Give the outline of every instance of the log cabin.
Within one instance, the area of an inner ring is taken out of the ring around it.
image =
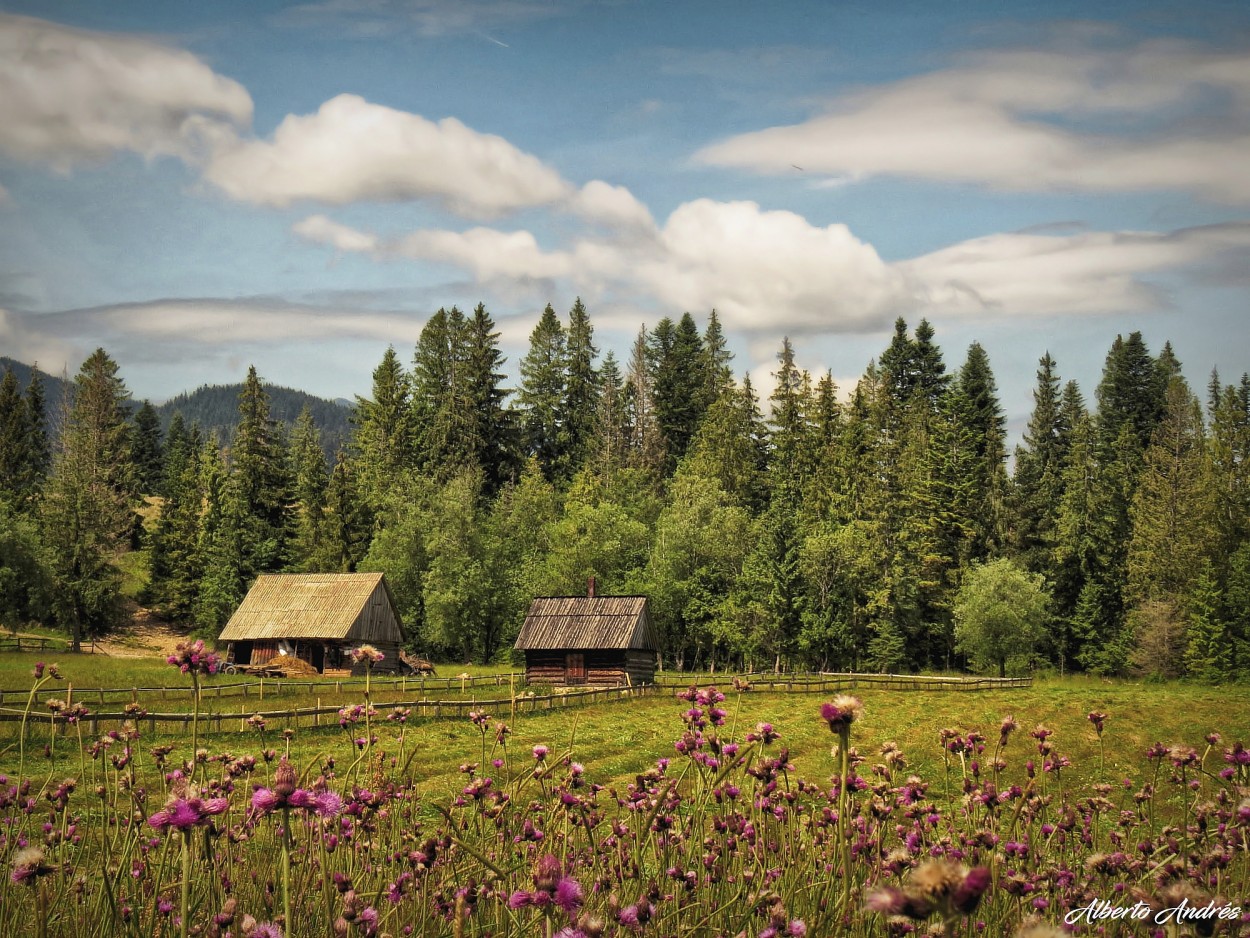
[[[515,645],[525,655],[525,675],[527,683],[606,686],[651,684],[654,680],[658,646],[650,618],[647,598],[643,596],[595,596],[592,579],[589,595],[577,597],[540,597],[533,600]]]
[[[227,643],[227,661],[240,665],[268,664],[276,655],[292,655],[307,662],[320,673],[344,675],[363,672],[364,664],[353,665],[348,652],[363,644],[372,645],[385,656],[374,667],[374,671],[398,671],[403,637],[402,626],[393,596],[381,572],[347,574],[270,574],[260,575],[220,635],[218,643]]]

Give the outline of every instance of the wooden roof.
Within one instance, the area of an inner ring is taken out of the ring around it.
[[[651,624],[646,596],[583,597],[541,597],[533,600],[515,645],[518,650],[585,649],[631,649],[654,651],[658,648]]]
[[[381,573],[356,573],[352,574],[308,574],[260,575],[220,635],[220,641],[259,640],[291,638],[352,640],[370,642],[402,642],[399,618],[392,596]]]

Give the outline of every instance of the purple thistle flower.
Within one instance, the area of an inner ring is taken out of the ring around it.
[[[838,695],[832,701],[824,703],[821,707],[821,718],[827,722],[831,731],[839,734],[847,732],[852,724],[863,715],[863,705],[859,699],[848,695]]]
[[[517,890],[508,898],[508,907],[512,910],[518,910],[532,904],[533,900],[533,895],[527,891],[521,890]]]
[[[266,922],[262,923],[257,923],[251,932],[249,938],[283,938],[283,933],[281,927],[273,922]]]
[[[965,876],[963,881],[956,889],[952,897],[952,905],[956,910],[965,915],[971,914],[977,907],[982,896],[989,887],[991,879],[990,871],[985,867],[976,867]]]
[[[271,790],[267,788],[259,788],[254,792],[251,801],[252,810],[261,815],[267,814],[277,808],[280,804],[280,800],[276,794]]]
[[[569,876],[564,876],[559,881],[555,890],[554,903],[571,916],[580,908],[584,900],[584,895],[582,887],[578,881]]]
[[[319,816],[326,817],[335,817],[342,809],[342,798],[336,793],[328,790],[318,794],[316,798],[315,811]]]

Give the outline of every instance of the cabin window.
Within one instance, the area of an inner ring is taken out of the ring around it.
[[[584,653],[578,652],[569,652],[566,656],[566,683],[584,683],[586,680],[586,669]]]

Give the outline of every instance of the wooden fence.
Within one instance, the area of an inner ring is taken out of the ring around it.
[[[0,638],[0,652],[15,652],[42,653],[50,651],[60,654],[73,654],[70,642],[62,638],[26,636],[5,636]],[[95,652],[94,639],[88,639],[81,643],[81,653],[91,654]]]
[[[689,688],[692,683],[705,686],[715,686],[727,691],[735,679],[747,682],[753,691],[771,691],[825,693],[869,689],[910,691],[927,690],[970,692],[1032,686],[1032,677],[989,678],[981,677],[816,672],[787,674],[774,674],[769,672],[749,675],[699,675],[695,680],[670,673],[657,674],[656,684],[666,688]]]
[[[342,694],[345,689],[363,689],[366,680],[362,677],[337,680],[322,679],[317,681],[278,678],[223,682],[211,678],[201,681],[201,701],[235,697],[262,699],[285,694]],[[398,688],[403,695],[418,687],[423,698],[429,690],[460,688],[462,692],[482,687],[500,688],[522,683],[525,674],[518,672],[464,678],[420,676],[371,676],[370,689]],[[109,702],[142,702],[141,698],[184,699],[190,703],[192,687],[188,678],[187,683],[171,686],[93,688],[73,687],[74,698],[103,705]],[[24,704],[31,692],[27,689],[0,689],[0,706],[20,700]],[[36,701],[65,697],[64,685],[48,684],[37,693]]]
[[[409,720],[467,718],[471,710],[485,711],[498,718],[610,702],[666,693],[654,685],[629,687],[623,686],[538,695],[528,694],[488,700],[429,700],[378,702],[373,704],[376,711],[375,721],[384,722],[387,712],[397,707],[411,708]],[[251,732],[247,720],[257,714],[274,730],[314,726],[331,726],[339,723],[340,705],[324,706],[318,706],[255,712],[242,707],[237,715],[217,711],[201,713],[198,718],[202,732]],[[154,735],[160,732],[187,733],[193,722],[193,713],[157,713],[93,712],[82,718],[81,722],[94,736],[107,727],[130,721]],[[33,712],[26,716],[28,725],[57,725],[62,733],[71,732],[64,714]],[[4,706],[0,711],[0,723],[21,723],[25,711]]]

